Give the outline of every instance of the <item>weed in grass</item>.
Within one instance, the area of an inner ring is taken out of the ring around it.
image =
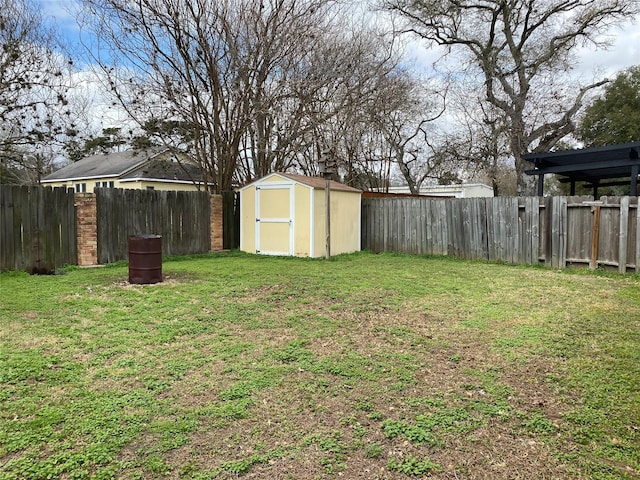
[[[400,460],[390,459],[387,464],[387,469],[392,472],[396,472],[414,476],[422,476],[441,471],[441,468],[426,457],[420,460],[412,456],[409,456]]]
[[[360,399],[355,402],[355,403],[353,407],[356,411],[357,410],[364,412],[372,412],[374,408],[374,406],[370,399]]]
[[[284,363],[303,362],[309,361],[313,357],[313,353],[309,350],[305,348],[309,342],[306,340],[299,340],[290,341],[287,345],[278,349],[274,349],[271,354],[277,360]]]
[[[550,421],[540,412],[532,412],[528,414],[518,413],[518,417],[521,418],[521,424],[529,433],[539,435],[551,435],[557,430]]]
[[[235,420],[247,418],[249,414],[249,408],[253,403],[252,399],[244,398],[238,398],[240,399],[228,400],[220,402],[211,403],[207,405],[196,408],[194,412],[195,414],[217,420]]]
[[[379,411],[375,410],[377,411],[373,411],[367,415],[367,418],[373,421],[378,421],[383,419],[381,418],[384,418],[383,414]]]
[[[371,443],[366,445],[364,449],[364,454],[366,458],[376,459],[382,457],[384,452],[383,448],[380,444],[376,442]]]
[[[165,463],[161,455],[157,454],[152,454],[145,460],[143,464],[143,468],[154,476],[167,475],[171,471],[171,467]]]
[[[247,473],[254,465],[268,463],[271,459],[279,458],[283,455],[283,451],[279,449],[274,449],[264,453],[256,453],[246,458],[222,462],[213,472],[214,473],[210,476],[214,478],[224,471],[239,476]]]
[[[321,358],[308,367],[310,370],[316,373],[328,373],[332,375],[348,378],[369,379],[375,378],[375,372],[366,367],[371,366],[371,360],[364,356],[355,352],[345,352],[339,355],[332,355]]]
[[[345,458],[344,455],[340,455],[332,457],[320,457],[320,463],[323,467],[325,472],[329,475],[332,475],[345,470],[346,466],[344,462]]]
[[[442,398],[426,397],[408,397],[405,401],[406,404],[411,407],[422,407],[443,408],[446,406],[446,402]]]

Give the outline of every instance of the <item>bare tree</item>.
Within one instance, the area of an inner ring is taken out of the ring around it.
[[[64,138],[74,133],[69,130],[72,114],[67,97],[70,84],[70,71],[73,63],[62,54],[53,29],[43,21],[38,4],[30,0],[0,0],[0,110],[0,157],[3,163],[3,171],[15,170],[11,180],[23,183],[38,183],[41,177],[49,172],[54,156],[52,144],[62,142]]]
[[[412,71],[404,70],[396,74],[388,80],[371,117],[372,123],[384,138],[392,161],[399,171],[402,178],[413,194],[418,194],[421,186],[428,179],[434,180],[455,167],[443,157],[438,155],[434,143],[436,137],[433,124],[444,113],[448,86],[442,83],[438,85]]]
[[[446,47],[448,52],[461,52],[470,69],[481,73],[483,81],[484,99],[503,116],[508,129],[509,150],[515,161],[519,194],[533,194],[533,184],[524,173],[526,166],[520,155],[528,152],[548,150],[564,137],[575,130],[574,119],[588,92],[606,82],[569,83],[567,75],[574,67],[573,52],[577,46],[589,42],[601,47],[606,46],[601,37],[611,26],[636,14],[638,10],[638,2],[633,0],[530,0],[453,0],[444,2],[439,0],[384,0],[385,7],[402,15],[407,21],[406,31],[414,33],[431,42]]]
[[[319,154],[329,141],[324,134],[328,123],[335,120],[342,109],[355,107],[366,100],[378,87],[379,82],[394,69],[392,42],[375,41],[376,37],[345,26],[345,11],[335,2],[323,0],[226,0],[217,2],[174,0],[83,0],[82,18],[99,39],[102,50],[93,51],[93,56],[117,101],[142,128],[151,121],[182,126],[184,135],[165,135],[165,141],[171,146],[187,150],[216,191],[226,190],[253,177],[290,168],[313,172]]]
[[[447,126],[437,144],[438,156],[450,159],[451,163],[459,166],[467,179],[478,179],[491,185],[495,196],[504,195],[506,191],[515,195],[516,189],[515,175],[510,175],[514,168],[510,153],[508,138],[508,124],[499,110],[487,102],[483,101],[483,97],[474,84],[464,79],[459,79],[450,87],[447,109]],[[505,180],[513,179],[513,185],[505,185]]]

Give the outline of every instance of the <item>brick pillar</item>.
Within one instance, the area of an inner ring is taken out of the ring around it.
[[[96,197],[94,193],[76,193],[75,196],[77,239],[77,254],[79,266],[91,266],[98,265],[97,242],[97,216]]]
[[[223,249],[223,207],[222,196],[218,194],[213,194],[210,196],[211,212],[211,216],[210,220],[211,228],[211,240],[210,251],[219,251]]]

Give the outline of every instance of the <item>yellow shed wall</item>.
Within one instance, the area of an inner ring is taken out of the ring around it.
[[[305,257],[311,256],[310,246],[311,238],[311,197],[312,189],[299,184],[295,184],[294,189],[295,201],[294,224],[294,256]]]
[[[332,190],[330,195],[331,209],[331,255],[360,251],[360,193],[336,191]],[[326,252],[325,190],[314,190],[314,234],[315,240],[314,257],[320,257],[325,256]]]
[[[240,205],[241,211],[241,227],[240,240],[241,238],[240,250],[249,253],[256,253],[255,238],[256,219],[255,204],[255,187],[250,187],[241,191]]]
[[[331,191],[331,254],[352,253],[360,250],[360,228],[361,220],[360,193],[356,193],[340,191]]]

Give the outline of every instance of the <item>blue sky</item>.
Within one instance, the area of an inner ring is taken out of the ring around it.
[[[605,51],[601,50],[597,51],[589,47],[579,49],[579,61],[578,72],[588,75],[596,73],[610,75],[618,71],[640,63],[640,19],[637,18],[635,22],[611,31],[613,46]],[[79,38],[79,29],[72,12],[76,0],[39,0],[42,6],[46,17],[54,20],[69,43],[76,44]],[[438,55],[437,50],[428,48],[421,42],[412,42],[408,54],[416,61],[429,66]]]
[[[636,22],[610,32],[613,44],[609,50],[596,51],[592,48],[583,48],[578,50],[578,64],[574,72],[584,83],[605,77],[610,77],[619,71],[634,65],[640,64],[640,24],[637,18]],[[76,0],[38,0],[42,6],[45,19],[54,22],[70,46],[79,45],[80,30],[72,10],[76,5]],[[109,107],[110,102],[98,85],[88,80],[90,75],[88,65],[86,72],[79,72],[78,78],[87,95],[92,98],[93,116],[96,130],[113,125],[121,125],[125,118],[123,114]],[[415,64],[419,69],[427,72],[431,70],[431,63],[440,56],[440,51],[436,49],[431,49],[422,42],[413,40],[408,43],[408,61]]]

